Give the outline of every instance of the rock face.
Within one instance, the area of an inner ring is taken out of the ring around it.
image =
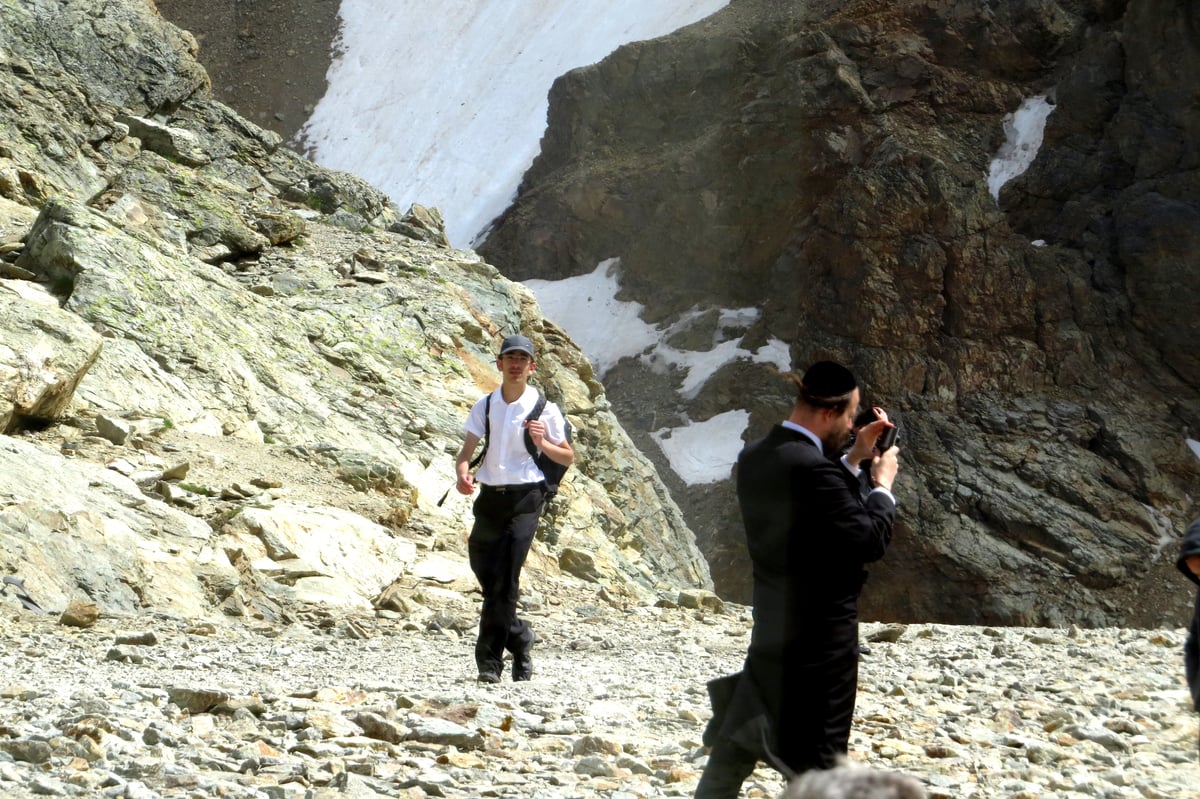
[[[279,620],[305,604],[369,611],[373,602],[421,604],[409,590],[429,573],[469,575],[464,558],[470,503],[459,496],[437,504],[452,479],[462,420],[472,402],[499,382],[493,359],[499,337],[520,329],[538,343],[540,388],[563,406],[577,431],[579,459],[550,510],[530,564],[536,572],[588,579],[613,596],[652,596],[711,585],[707,567],[667,490],[618,424],[587,360],[563,333],[542,319],[533,297],[471,252],[447,248],[438,213],[416,206],[405,213],[357,177],[325,170],[280,146],[280,139],[212,100],[190,36],[162,20],[150,4],[130,1],[8,4],[0,18],[0,402],[0,512],[0,571],[22,575],[31,595],[49,611],[86,598],[104,615],[154,609],[189,617],[216,613]]]
[[[326,90],[325,76],[332,61],[338,27],[339,0],[309,0],[275,4],[247,3],[240,0],[154,0],[157,10],[174,24],[196,35],[201,61],[211,76],[213,97],[237,108],[241,115],[289,140],[297,135]]]
[[[542,153],[480,252],[510,277],[554,279],[591,272],[604,259],[619,258],[622,297],[645,305],[644,319],[664,325],[713,309],[758,308],[755,321],[686,338],[699,351],[733,339],[752,352],[773,338],[788,342],[796,369],[824,356],[842,359],[858,372],[868,402],[886,406],[902,424],[901,520],[893,549],[872,574],[862,610],[875,619],[1032,624],[1154,624],[1182,619],[1172,565],[1177,533],[1194,513],[1198,470],[1184,443],[1200,429],[1200,364],[1195,347],[1200,299],[1195,254],[1200,243],[1200,119],[1196,81],[1179,79],[1200,62],[1200,9],[1164,0],[787,3],[735,0],[725,10],[668,38],[623,47],[600,64],[565,75],[554,85]],[[651,434],[665,423],[704,420],[731,409],[750,409],[749,439],[784,417],[790,400],[766,367],[739,361],[717,371],[694,397],[681,396],[677,379],[631,358],[602,377],[634,440],[669,474]],[[730,481],[694,487],[669,478],[724,596],[746,601],[750,577]],[[1027,98],[1045,95],[1055,104],[1033,167],[991,197],[987,179],[990,161],[1005,141],[1004,121]]]

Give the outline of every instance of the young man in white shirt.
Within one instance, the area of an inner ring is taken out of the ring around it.
[[[526,433],[536,449],[560,465],[570,465],[574,458],[562,413],[555,404],[547,402],[538,418],[528,419],[540,396],[527,382],[535,367],[534,347],[529,338],[518,334],[503,340],[496,363],[503,379],[500,387],[474,405],[464,425],[465,442],[456,460],[457,490],[463,495],[473,494],[478,483],[481,491],[473,506],[475,519],[468,543],[470,565],[480,584],[483,600],[475,654],[479,682],[499,683],[506,649],[513,656],[512,680],[529,680],[532,675],[531,647],[535,638],[529,624],[517,617],[520,572],[528,552],[548,493],[545,478],[525,444]],[[486,433],[485,452],[476,475],[469,473],[474,452]]]

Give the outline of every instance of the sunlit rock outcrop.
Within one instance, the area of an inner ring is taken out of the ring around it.
[[[590,365],[566,335],[543,319],[533,297],[472,252],[448,248],[436,209],[400,209],[360,178],[320,168],[280,145],[280,139],[212,100],[190,36],[164,22],[148,3],[34,2],[8,5],[0,20],[0,425],[0,548],[0,572],[22,575],[30,594],[50,610],[86,598],[107,614],[153,609],[184,615],[220,614],[287,620],[297,607],[315,604],[347,612],[369,610],[384,594],[419,606],[420,565],[434,553],[463,565],[471,502],[455,494],[438,504],[452,480],[462,421],[471,403],[498,383],[493,357],[499,337],[521,329],[539,346],[538,384],[565,409],[576,429],[579,459],[550,510],[530,562],[534,574],[588,579],[615,601],[672,598],[680,588],[710,586],[706,563],[664,486],[617,422]]]

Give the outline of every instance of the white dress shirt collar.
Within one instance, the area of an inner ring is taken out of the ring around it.
[[[823,444],[818,436],[810,430],[789,420],[782,421],[782,426],[791,430],[802,433],[812,440],[822,454],[824,454]]]

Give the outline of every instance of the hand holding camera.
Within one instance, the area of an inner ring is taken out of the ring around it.
[[[884,453],[894,445],[898,434],[898,426],[889,421],[886,411],[879,407],[870,407],[860,412],[854,421],[854,443],[857,444],[860,437],[864,442],[871,439],[871,434],[875,435],[875,442],[872,448],[872,453]],[[864,455],[864,460],[871,455]],[[884,426],[880,429],[881,422]]]
[[[889,420],[886,411],[878,407],[863,410],[854,421],[855,440],[848,457],[864,461],[870,460],[870,465],[872,484],[878,486],[890,489],[898,469],[897,449],[894,449],[898,434],[898,426]],[[868,442],[873,442],[868,449],[864,449]]]

